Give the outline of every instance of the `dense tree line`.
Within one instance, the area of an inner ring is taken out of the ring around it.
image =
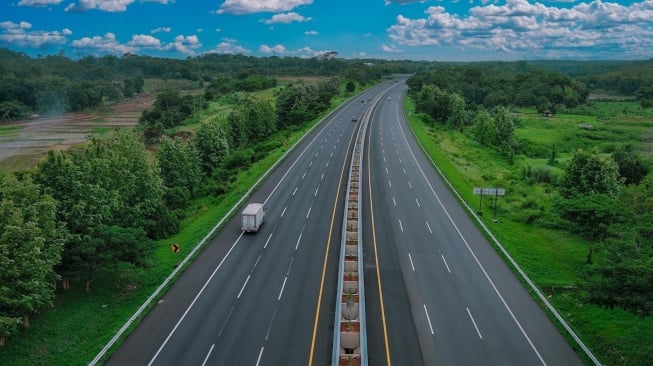
[[[398,72],[414,72],[425,65],[409,61],[391,61],[377,60],[364,63],[359,60],[351,60],[320,58],[274,57],[262,58],[249,56],[208,54],[186,59],[170,59],[128,54],[118,57],[111,55],[100,57],[88,56],[75,61],[62,55],[49,55],[32,58],[22,53],[0,48],[0,120],[20,119],[35,113],[60,113],[66,111],[78,111],[99,106],[103,103],[115,101],[142,92],[145,78],[150,78],[166,80],[188,80],[199,86],[208,83],[205,98],[210,101],[214,96],[227,94],[236,91],[249,91],[260,90],[275,86],[277,76],[316,76],[329,77],[342,76],[349,77],[361,85],[367,84],[384,74]]]
[[[407,82],[413,92],[418,93],[424,85],[431,85],[449,93],[455,93],[463,97],[466,103],[476,108],[481,107],[490,108],[498,106],[536,107],[540,112],[549,111],[554,112],[558,109],[574,107],[585,102],[590,93],[584,84],[561,73],[538,70],[525,73],[519,73],[499,70],[480,64],[476,65],[449,67],[443,67],[418,73],[412,77]]]

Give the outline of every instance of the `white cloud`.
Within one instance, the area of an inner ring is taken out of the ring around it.
[[[383,52],[392,53],[396,53],[403,52],[402,50],[398,49],[393,45],[388,45],[384,44],[380,47]]]
[[[158,39],[150,35],[132,35],[132,38],[130,42],[128,42],[128,46],[142,48],[148,48],[161,49],[161,41]]]
[[[239,15],[266,12],[271,12],[275,13],[280,12],[289,11],[299,6],[312,4],[314,0],[225,0],[224,2],[217,11],[218,14],[230,14]]]
[[[560,8],[522,0],[506,0],[505,4],[472,7],[466,16],[446,12],[445,7],[433,6],[425,10],[426,18],[410,19],[400,15],[396,17],[396,24],[388,29],[390,39],[396,44],[411,46],[452,46],[465,49],[470,48],[540,57],[556,53],[581,55],[585,58],[605,58],[642,57],[653,52],[653,0],[647,0],[627,6],[596,0],[589,3],[581,3],[569,8]]]
[[[265,45],[261,45],[259,48],[259,52],[263,53],[261,54],[266,54],[283,55],[287,52],[286,48],[282,45],[278,45],[270,47],[270,46]]]
[[[306,35],[315,36],[319,34],[317,31],[316,31],[310,30],[312,31],[307,31],[303,33]]]
[[[23,21],[17,24],[10,21],[6,21],[4,22],[0,22],[0,28],[7,29],[29,29],[32,27],[31,23]]]
[[[262,45],[259,48],[259,52],[266,55],[287,56],[292,57],[309,58],[319,56],[332,51],[328,50],[314,50],[307,46],[299,49],[293,50],[289,50],[284,47],[286,46],[280,45],[272,46]]]
[[[154,29],[153,29],[149,32],[153,34],[154,34],[162,32],[168,33],[171,32],[171,27],[159,27]]]
[[[384,3],[386,6],[394,3],[401,5],[409,4],[414,3],[424,3],[428,1],[429,0],[385,0],[385,3]],[[457,2],[457,0],[455,0],[451,2]]]
[[[80,0],[77,4],[73,3],[69,4],[65,9],[66,12],[80,12],[95,9],[108,12],[122,12],[126,11],[128,5],[130,5],[136,0]]]
[[[78,40],[74,40],[72,43],[72,47],[80,50],[84,50],[93,53],[105,53],[114,54],[135,53],[137,50],[137,46],[121,44],[116,40],[115,34],[109,32],[102,36],[84,37]]]
[[[229,54],[249,54],[252,52],[238,45],[236,40],[230,39],[224,39],[214,48],[206,53]]]
[[[307,22],[313,19],[310,17],[306,18],[303,16],[295,12],[288,12],[290,13],[277,14],[273,15],[272,18],[264,21],[265,24],[274,24],[278,23],[287,24],[294,22]]]
[[[27,31],[33,27],[30,23],[23,21],[16,23],[9,21],[0,22],[0,29],[2,29],[2,33],[0,33],[0,44],[4,43],[17,45],[21,47],[38,48],[52,45],[65,44],[67,41],[67,36],[71,35],[72,31],[70,29],[66,28],[60,31],[44,31],[40,30],[32,31]]]
[[[63,0],[20,0],[17,5],[20,6],[29,6],[40,7],[52,5],[56,5],[60,4]]]
[[[168,50],[173,50],[186,55],[196,55],[194,50],[202,46],[197,36],[195,35],[186,36],[182,35],[178,35],[173,42],[168,44],[163,47],[163,49]]]
[[[97,10],[109,12],[122,12],[126,11],[128,6],[135,2],[137,0],[79,0],[78,3],[70,3],[64,10],[67,12],[80,12],[97,9]],[[167,5],[175,2],[175,0],[139,0],[142,2],[152,2]],[[31,1],[49,1],[47,0],[28,0]]]

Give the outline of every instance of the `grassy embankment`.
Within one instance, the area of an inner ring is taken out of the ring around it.
[[[427,126],[418,116],[408,113],[411,127],[431,157],[471,207],[478,211],[479,197],[473,195],[472,187],[506,187],[506,196],[499,199],[497,223],[492,222],[493,208],[489,199],[484,200],[482,219],[514,259],[545,294],[575,331],[603,364],[610,365],[640,365],[649,364],[653,355],[653,346],[649,340],[653,331],[653,316],[643,319],[618,309],[611,310],[583,302],[581,286],[588,247],[587,242],[562,230],[548,229],[552,215],[548,209],[556,195],[555,188],[549,184],[526,184],[521,177],[521,168],[527,166],[547,170],[552,175],[561,174],[560,168],[546,165],[552,145],[556,145],[559,163],[569,158],[576,148],[590,149],[597,148],[600,152],[609,153],[618,145],[628,142],[634,143],[650,153],[644,141],[650,141],[653,134],[653,112],[641,109],[634,103],[625,102],[615,103],[600,102],[595,105],[592,115],[557,115],[551,118],[541,117],[535,111],[523,110],[518,113],[523,123],[516,131],[517,139],[529,145],[529,156],[519,155],[512,166],[498,153],[480,145],[461,133]],[[578,123],[593,124],[594,130],[579,129]],[[407,100],[406,110],[413,111],[415,107]],[[601,252],[595,255],[595,260],[601,260]]]
[[[264,144],[277,146],[267,156],[239,173],[236,182],[230,186],[230,191],[219,197],[212,197],[196,200],[188,210],[189,214],[182,224],[180,233],[173,237],[158,241],[151,263],[147,268],[135,268],[127,265],[107,269],[94,278],[90,292],[84,291],[83,281],[73,281],[71,290],[57,292],[54,306],[32,316],[30,328],[22,331],[10,338],[0,350],[0,365],[87,365],[116,332],[194,247],[231,208],[250,187],[292,146],[323,118],[319,117],[294,130],[278,132],[269,138]],[[224,103],[213,103],[201,118],[205,120],[217,114],[228,113],[231,107]],[[333,101],[331,110],[343,103],[347,98],[341,96]],[[173,253],[170,248],[172,243],[178,243],[181,248],[180,253]],[[200,123],[196,122],[179,128],[179,130],[192,130]],[[272,96],[269,90],[256,94],[265,97]]]

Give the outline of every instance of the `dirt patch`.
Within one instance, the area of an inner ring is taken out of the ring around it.
[[[33,168],[48,151],[52,149],[64,150],[74,145],[86,142],[90,137],[117,128],[130,128],[136,125],[143,110],[152,106],[156,96],[143,95],[111,105],[108,112],[96,113],[67,113],[55,116],[45,116],[27,120],[7,122],[1,124],[0,135],[0,165],[4,171]]]

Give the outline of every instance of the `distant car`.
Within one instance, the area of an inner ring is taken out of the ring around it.
[[[364,100],[359,101],[362,103],[363,103],[366,101]]]
[[[357,122],[358,121],[358,117],[354,116],[351,118],[352,123],[353,122]]]

